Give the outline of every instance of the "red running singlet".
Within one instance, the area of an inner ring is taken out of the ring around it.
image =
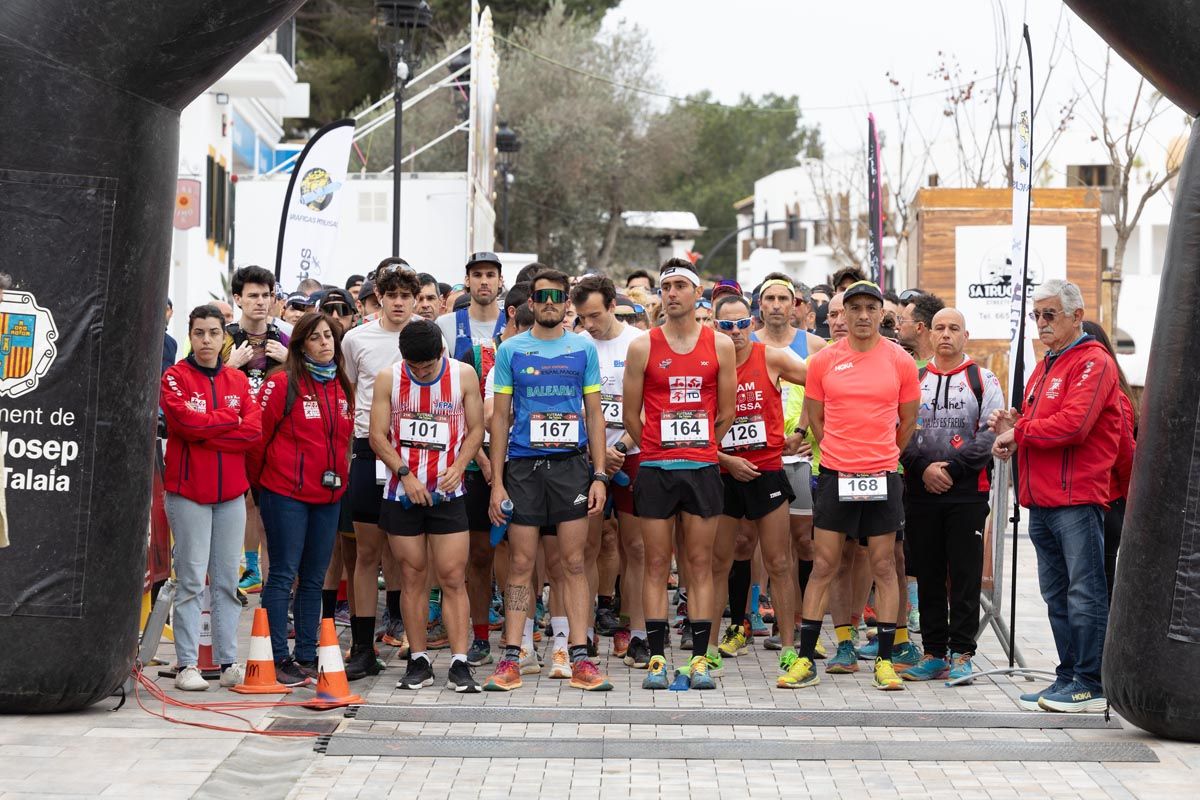
[[[780,389],[776,381],[772,383],[766,361],[766,345],[760,342],[751,342],[751,353],[747,360],[737,368],[737,398],[733,423],[721,442],[721,451],[746,459],[761,472],[782,470],[781,456],[784,444],[784,424]]]
[[[650,348],[644,379],[643,404],[645,415],[641,445],[641,465],[656,461],[686,461],[704,464],[717,464],[717,447],[714,436],[717,408],[717,383],[719,369],[714,331],[704,326],[692,351],[686,354],[677,353],[670,346],[661,328],[653,328],[650,332]]]

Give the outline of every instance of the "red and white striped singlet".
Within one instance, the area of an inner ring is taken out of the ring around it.
[[[392,416],[389,439],[415,477],[422,482],[431,493],[437,489],[439,477],[458,457],[466,430],[459,363],[444,356],[442,367],[437,377],[427,384],[414,379],[403,360],[392,366]],[[386,486],[385,499],[395,501],[404,495],[402,481],[393,473]],[[465,494],[461,481],[459,486],[444,495],[445,499],[452,499]]]

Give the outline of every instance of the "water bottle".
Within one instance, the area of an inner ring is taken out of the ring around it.
[[[611,481],[615,486],[624,487],[629,486],[630,482],[629,476],[623,470],[619,470],[613,474]]]
[[[414,504],[408,497],[407,495],[402,495],[397,499],[403,508],[407,510],[412,508]],[[446,497],[439,491],[434,491],[431,496],[432,505],[436,505],[443,501]]]
[[[497,546],[504,537],[507,531],[508,526],[508,522],[512,517],[514,506],[510,499],[506,499],[501,504],[501,509],[506,521],[502,524],[492,524],[490,531],[490,543],[493,548]]]

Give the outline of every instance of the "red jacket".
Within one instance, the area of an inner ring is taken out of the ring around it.
[[[1136,446],[1134,413],[1132,403],[1123,391],[1118,391],[1120,403],[1122,424],[1117,457],[1111,474],[1110,501],[1128,497],[1134,455]]]
[[[248,472],[253,485],[306,503],[327,504],[340,500],[348,483],[349,447],[353,432],[353,410],[340,384],[336,379],[323,383],[318,382],[305,372],[296,383],[293,407],[285,418],[284,414],[288,389],[288,372],[279,372],[266,380],[257,397],[261,406],[263,436],[249,455]],[[322,487],[322,474],[329,469],[339,475],[341,488]]]
[[[166,420],[168,436],[165,458],[165,490],[201,504],[215,504],[236,498],[244,494],[249,487],[246,475],[245,453],[259,440],[261,411],[252,397],[246,374],[220,364],[213,370],[202,369],[190,356],[167,369],[161,380],[160,403]]]
[[[1047,370],[1047,358],[1037,365],[1028,382],[1020,419],[1016,422],[1015,437],[1017,446],[1021,505],[1026,506],[1055,507],[1095,504],[1106,508],[1111,498],[1112,475],[1121,444],[1122,416],[1116,364],[1103,346],[1093,338],[1086,337],[1056,358]]]

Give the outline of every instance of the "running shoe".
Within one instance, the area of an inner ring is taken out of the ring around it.
[[[243,572],[239,581],[238,588],[247,594],[252,594],[261,592],[262,586],[262,579],[261,572],[258,570],[245,569]]]
[[[677,621],[687,619],[688,607],[686,597],[684,594],[677,605],[676,612],[676,617]]]
[[[310,662],[298,661],[293,662],[297,670],[303,675],[307,677],[315,684],[319,677],[319,668],[316,659]]]
[[[689,688],[695,690],[706,690],[715,689],[715,682],[711,674],[708,658],[704,656],[694,656],[690,661],[687,670],[689,678]]]
[[[448,648],[449,644],[448,636],[443,622],[439,619],[428,628],[427,635],[427,648],[430,650],[436,650]]]
[[[676,590],[678,587],[678,582],[679,580],[677,572],[670,572],[668,579],[668,590]]]
[[[782,649],[782,644],[781,637],[778,633],[774,633],[766,638],[763,643],[763,647],[768,650],[778,651]]]
[[[636,669],[646,669],[651,659],[650,653],[647,641],[638,636],[630,639],[629,647],[623,660],[626,665]]]
[[[926,653],[917,664],[901,673],[902,679],[910,681],[926,681],[946,678],[950,670],[950,663],[944,659]]]
[[[755,637],[765,637],[769,635],[770,631],[760,613],[750,613],[750,634]]]
[[[610,607],[598,607],[596,612],[594,625],[597,635],[608,637],[613,635],[620,626],[620,621],[614,609]]]
[[[721,654],[717,648],[710,646],[707,651],[706,658],[708,665],[708,672],[713,677],[719,677],[723,675],[723,659]]]
[[[232,688],[240,685],[245,682],[245,675],[243,667],[239,663],[234,663],[220,673],[219,685],[224,688]]]
[[[570,679],[572,676],[572,668],[569,657],[568,651],[564,649],[554,649],[551,656],[548,677],[552,679]]]
[[[857,649],[859,659],[864,660],[873,661],[878,655],[878,638],[871,638],[868,642]]]
[[[586,691],[608,691],[612,689],[612,685],[598,668],[595,663],[588,659],[584,659],[573,663],[569,686]]]
[[[873,684],[875,688],[884,691],[895,691],[903,689],[903,681],[897,674],[891,661],[876,657],[874,664],[874,673]]]
[[[370,675],[377,675],[381,671],[376,655],[370,646],[356,650],[352,648],[349,656],[345,662],[345,672],[348,681],[358,680]]]
[[[381,632],[376,639],[385,645],[395,647],[407,646],[407,641],[403,624],[402,619],[389,619]]]
[[[919,663],[922,657],[922,651],[910,640],[894,647],[891,660],[898,673],[904,671],[914,666]]]
[[[919,633],[920,631],[920,618],[919,609],[916,605],[912,605],[907,616],[907,627],[909,631]]]
[[[442,619],[441,609],[441,599],[442,597],[440,588],[431,588],[429,595],[428,614],[428,623],[434,623]]]
[[[546,629],[550,624],[550,613],[542,597],[539,595],[536,605],[535,614],[535,627]]]
[[[480,639],[474,639],[467,653],[467,661],[470,666],[476,667],[492,663],[493,659],[488,640]]]
[[[749,646],[744,625],[729,625],[717,649],[721,655],[733,658],[748,650]]]
[[[669,680],[665,658],[662,656],[652,656],[648,663],[648,670],[642,684],[642,688],[648,690],[666,690],[669,685]]]
[[[1040,701],[1042,697],[1051,694],[1057,694],[1070,685],[1071,682],[1058,678],[1054,683],[1038,692],[1023,694],[1019,696],[1019,704],[1023,709],[1033,711],[1041,711]]]
[[[793,651],[787,651],[781,661],[780,666],[785,672],[777,678],[777,688],[793,689],[813,687],[820,683],[820,679],[816,672],[813,661],[806,657],[800,657]]]
[[[759,613],[764,621],[769,624],[775,622],[775,615],[772,600],[768,594],[764,593],[760,595],[759,608]]]
[[[508,659],[502,659],[497,663],[494,673],[483,683],[483,690],[488,691],[510,691],[520,688],[523,684],[518,662]]]
[[[613,646],[612,653],[615,658],[623,658],[627,652],[631,639],[629,630],[625,628],[617,629],[613,634]]]
[[[502,629],[504,625],[504,615],[493,606],[489,608],[489,629],[493,631],[497,631]]]
[[[848,640],[839,643],[837,650],[833,657],[829,658],[825,666],[826,674],[848,674],[857,672],[860,668],[857,662],[859,657],[852,642]]]
[[[520,650],[520,657],[518,662],[521,675],[534,674],[540,674],[542,667],[536,651],[522,647]]]
[[[968,653],[951,653],[952,664],[948,676],[948,683],[958,680],[965,679],[963,683],[954,685],[968,685],[973,682],[972,678],[973,674],[972,654]]]
[[[289,657],[281,661],[275,662],[274,667],[277,683],[291,687],[308,685],[311,681],[309,675],[304,672],[293,658]]]
[[[339,627],[349,627],[351,624],[351,616],[348,601],[339,601],[335,607],[334,617],[335,625]]]
[[[459,693],[478,693],[482,691],[480,685],[473,677],[473,668],[466,662],[460,660],[451,662],[445,687]]]
[[[681,636],[680,649],[684,651],[691,651],[693,648],[693,635],[690,623],[685,621],[681,631]]]
[[[1043,710],[1067,713],[1091,712],[1104,712],[1108,707],[1108,702],[1101,691],[1089,689],[1077,681],[1073,681],[1068,685],[1055,692],[1046,693],[1039,699],[1039,705]]]
[[[826,649],[822,642],[818,640],[814,647],[815,658],[819,660],[826,659],[828,654]],[[795,633],[795,639],[797,640],[801,637],[798,628]]]
[[[176,689],[184,691],[207,691],[209,687],[208,682],[203,676],[200,671],[196,666],[187,666],[177,671],[174,681]]]
[[[543,631],[535,626],[532,635],[533,642],[536,644],[541,643],[544,637]]]
[[[425,657],[409,658],[405,674],[396,684],[397,689],[416,690],[433,684],[434,676],[430,662]]]

